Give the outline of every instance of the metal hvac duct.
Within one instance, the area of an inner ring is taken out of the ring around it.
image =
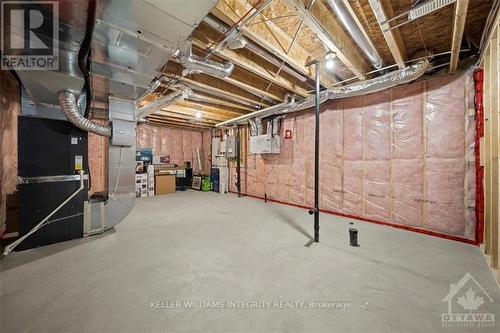
[[[238,40],[244,40],[244,47],[256,54],[265,60],[278,67],[282,67],[282,70],[293,76],[302,82],[306,82],[307,81],[306,77],[305,77],[294,70],[284,63],[278,60],[273,56],[269,54],[243,36],[242,35],[238,37]],[[225,24],[221,22],[209,15],[204,18],[203,22],[207,23],[210,26],[218,31],[223,34],[228,33],[229,29]],[[229,45],[228,44],[229,48],[233,47],[238,44],[234,43]]]
[[[343,0],[327,0],[327,2],[345,28],[349,33],[360,48],[367,57],[373,66],[378,69],[383,66],[383,62],[377,51],[373,46],[367,39],[356,23],[355,20],[343,2]]]
[[[329,88],[328,99],[336,99],[367,94],[376,92],[397,86],[403,84],[411,82],[422,76],[429,68],[430,64],[429,60],[425,59],[399,70],[395,71],[389,73],[373,79],[358,82],[348,85],[339,87]]]
[[[192,90],[188,87],[184,85],[178,84],[172,87],[179,90],[177,90],[169,93],[146,105],[142,107],[137,110],[137,118],[140,119],[150,115],[163,107],[174,104],[178,102],[187,98],[191,93],[192,95]]]
[[[188,56],[180,56],[179,59],[180,63],[185,67],[182,73],[184,77],[185,76],[192,73],[204,73],[218,77],[223,78],[230,76],[234,68],[234,64],[230,62],[220,63],[207,59],[192,54],[191,45],[188,45]]]
[[[101,136],[110,137],[112,132],[110,126],[98,124],[84,117],[80,112],[77,103],[78,99],[75,94],[69,91],[62,91],[58,93],[59,102],[62,110],[69,122],[70,122],[77,127],[85,131],[93,133]]]
[[[228,126],[240,124],[244,124],[251,119],[256,118],[260,118],[271,115],[275,113],[281,112],[296,105],[296,99],[295,95],[290,95],[286,94],[284,100],[282,103],[271,106],[267,108],[256,111],[222,122],[215,125],[215,127]],[[258,134],[259,132],[259,124],[255,121],[250,125],[255,127]]]
[[[321,92],[319,98],[321,103],[331,99],[338,99],[367,94],[376,92],[414,81],[420,77],[430,68],[430,61],[426,59],[404,68],[373,79],[357,82],[350,85],[339,87],[332,87]],[[252,118],[261,118],[276,114],[286,114],[307,109],[315,105],[315,95],[312,95],[299,102],[292,101],[287,103],[286,100],[282,103],[232,119],[216,124],[214,127],[229,126],[243,123]]]

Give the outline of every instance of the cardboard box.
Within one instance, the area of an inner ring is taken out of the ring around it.
[[[176,189],[176,176],[174,175],[156,175],[155,178],[155,194],[158,195],[173,193],[175,193]]]

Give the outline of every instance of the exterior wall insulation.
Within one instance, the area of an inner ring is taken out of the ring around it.
[[[326,102],[322,105],[320,155],[320,208],[335,213],[354,216],[371,221],[377,221],[445,234],[472,242],[475,238],[474,188],[474,117],[467,117],[470,101],[471,79],[469,73],[442,77],[398,87],[374,94]],[[292,129],[292,139],[281,139],[281,153],[274,155],[247,155],[242,166],[242,193],[286,203],[309,207],[313,206],[314,142],[314,116],[312,112],[303,112],[287,116],[281,129]],[[231,190],[236,191],[235,169],[231,169]]]
[[[6,197],[16,191],[18,163],[17,148],[17,117],[20,113],[20,91],[19,86],[15,78],[7,71],[1,70],[0,75],[0,153],[2,157],[0,163],[0,237],[6,230]]]

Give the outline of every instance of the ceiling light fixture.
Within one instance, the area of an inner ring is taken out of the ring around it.
[[[202,116],[201,112],[197,111],[199,112],[196,112],[195,117],[199,119],[199,118],[203,117]]]
[[[336,53],[331,51],[330,51],[326,53],[324,58],[326,59],[324,60],[332,60],[336,58]]]

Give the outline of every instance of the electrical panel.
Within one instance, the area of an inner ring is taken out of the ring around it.
[[[265,134],[266,135],[250,136],[250,153],[253,154],[280,153],[280,139],[279,135]]]
[[[229,158],[236,158],[237,150],[236,141],[236,137],[234,136],[227,136],[226,141],[226,157]]]

